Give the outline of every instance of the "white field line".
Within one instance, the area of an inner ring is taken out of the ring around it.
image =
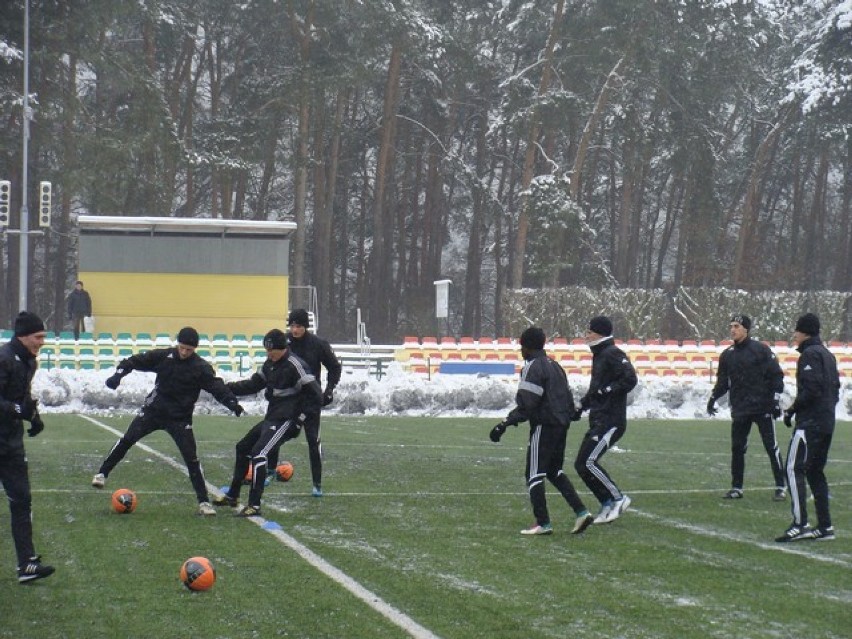
[[[324,492],[324,496],[333,497],[359,497],[363,498],[382,497],[451,497],[506,496],[515,497],[528,495],[528,491],[422,491],[402,493],[398,491],[344,492]],[[630,495],[716,494],[724,491],[719,488],[704,488],[702,489],[635,489],[629,491]],[[32,492],[59,494],[79,494],[79,488],[33,488]],[[144,494],[159,495],[173,495],[178,494],[195,495],[191,490],[181,491],[152,491],[146,490]],[[311,496],[311,492],[287,491],[286,496]],[[843,486],[852,486],[852,482],[831,482],[830,486],[834,487]],[[762,489],[769,491],[773,490],[774,486],[763,486],[750,489],[755,492]],[[580,495],[592,495],[588,490],[577,490]],[[184,466],[175,462],[181,470]],[[213,492],[219,492],[219,486]],[[141,443],[136,446],[145,447]]]
[[[674,519],[664,517],[633,508],[629,508],[627,512],[632,513],[664,525],[682,530],[696,535],[754,546],[763,550],[773,551],[805,557],[817,561],[852,569],[852,562],[835,557],[815,553],[804,550],[801,544],[820,543],[815,541],[807,542],[769,543],[747,538],[717,530],[696,525]]]
[[[750,545],[761,549],[796,555],[821,562],[848,568],[852,568],[852,562],[838,558],[810,552],[801,548],[800,544],[809,542],[796,542],[785,544],[763,542],[700,526],[656,515],[631,507],[628,511],[670,527],[678,528],[696,535]],[[282,531],[266,530],[280,538],[277,532],[291,541],[280,540],[299,555],[377,610],[373,603],[380,602],[391,610],[396,610],[371,593],[366,600],[323,569],[302,553],[300,549],[313,555],[311,551]],[[407,493],[408,497],[419,496],[425,497],[436,496],[487,496],[502,495],[511,496],[526,495],[526,492],[505,492],[501,493],[481,491],[477,492],[425,492]],[[718,488],[711,489],[685,489],[631,490],[630,495],[653,494],[672,494],[713,493],[718,492]],[[326,497],[360,497],[399,496],[399,492],[373,492],[365,493],[352,492],[348,493],[326,493]],[[187,471],[181,463],[141,443],[136,445],[156,456],[186,475]],[[79,416],[118,436],[123,433],[84,415]],[[436,637],[424,628],[425,634],[411,634],[415,637]],[[316,555],[317,560],[328,566],[329,570],[339,571]],[[851,482],[835,482],[831,486],[850,486]],[[258,517],[256,523],[262,527],[267,521]],[[218,488],[208,483],[208,487],[218,493]],[[414,621],[410,620],[412,624],[420,628]],[[340,572],[342,577],[349,578]]]
[[[438,636],[386,602],[377,595],[366,588],[280,529],[267,529],[263,527],[268,522],[260,517],[248,519],[276,538],[306,561],[391,622],[416,639],[440,639]],[[138,441],[136,446],[163,461],[188,477],[188,471],[182,463]],[[85,415],[78,416],[119,437],[124,433]],[[207,482],[208,490],[218,493],[218,488]]]

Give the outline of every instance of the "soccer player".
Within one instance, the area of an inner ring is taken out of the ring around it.
[[[308,445],[313,487],[312,494],[316,497],[322,497],[322,453],[320,427],[321,408],[332,403],[334,390],[340,379],[342,367],[329,343],[309,331],[309,316],[305,309],[295,309],[288,315],[288,322],[290,338],[290,351],[306,363],[319,384],[321,377],[321,367],[325,367],[327,375],[326,386],[322,396],[322,403],[313,410],[305,412],[304,430]]]
[[[192,414],[201,390],[207,391],[218,401],[239,416],[244,412],[235,395],[215,373],[211,365],[195,352],[199,342],[198,332],[193,327],[185,327],[177,334],[177,347],[156,349],[136,354],[120,362],[114,374],[105,381],[108,388],[116,390],[124,377],[135,370],[156,373],[154,389],[147,396],[140,412],[133,420],[125,433],[115,444],[92,479],[92,486],[99,489],[103,488],[110,473],[135,443],[156,430],[165,430],[172,437],[181,454],[198,501],[198,515],[211,516],[217,513],[210,503],[192,427]]]
[[[595,525],[615,521],[629,506],[632,499],[623,493],[599,462],[600,458],[623,437],[626,430],[626,417],[627,395],[638,384],[635,371],[627,355],[614,344],[612,320],[605,316],[597,316],[591,319],[586,335],[586,341],[593,354],[590,386],[574,419],[579,419],[583,411],[589,410],[589,428],[581,444],[575,462],[576,471],[601,504],[601,510],[594,520]]]
[[[14,319],[14,337],[0,348],[0,479],[8,501],[11,517],[11,529],[17,557],[17,574],[19,583],[23,584],[50,576],[56,570],[51,566],[42,564],[39,555],[35,552],[32,537],[31,491],[28,473],[28,464],[23,441],[23,421],[28,421],[30,425],[27,432],[30,437],[35,437],[43,430],[44,425],[39,415],[36,402],[31,395],[31,382],[37,368],[37,356],[45,341],[46,333],[43,321],[33,313],[23,311]]]
[[[776,538],[776,542],[790,542],[804,540],[834,540],[835,533],[830,514],[829,486],[824,472],[835,427],[835,406],[839,400],[840,381],[835,357],[829,352],[820,339],[820,320],[814,313],[807,313],[798,318],[792,338],[793,344],[800,353],[797,365],[796,379],[797,393],[794,402],[784,413],[784,424],[793,428],[793,417],[796,421],[785,463],[791,498],[792,523],[782,535]],[[805,480],[813,493],[818,526],[811,529],[808,524]]]
[[[213,500],[214,505],[237,507],[242,482],[251,464],[252,474],[248,504],[235,514],[242,517],[261,516],[261,502],[268,470],[270,456],[285,442],[298,436],[302,426],[299,416],[319,411],[322,399],[321,387],[304,361],[288,351],[289,337],[280,329],[272,329],[264,337],[263,344],[268,357],[259,370],[248,379],[229,383],[228,387],[238,396],[253,395],[264,389],[268,407],[263,420],[257,424],[236,444],[234,472],[227,492]]]
[[[560,365],[548,357],[544,349],[546,338],[542,328],[530,327],[523,332],[520,339],[522,357],[525,361],[516,396],[516,406],[505,419],[492,429],[489,436],[492,442],[499,442],[508,427],[529,420],[530,429],[525,471],[532,508],[536,523],[520,533],[524,535],[550,535],[553,531],[546,501],[544,479],[548,479],[557,489],[575,513],[575,522],[571,534],[580,534],[594,521],[562,468],[568,431],[574,410],[573,397],[564,371]]]
[[[731,489],[722,496],[726,499],[741,499],[743,494],[745,459],[752,423],[756,424],[769,459],[775,483],[774,500],[783,501],[786,497],[785,481],[775,429],[775,419],[781,418],[780,397],[784,389],[783,372],[772,350],[765,344],[748,336],[753,321],[746,314],[738,314],[730,318],[730,334],[733,344],[723,351],[720,357],[716,383],[707,404],[707,411],[711,416],[716,414],[715,402],[729,392],[732,418],[731,431]]]

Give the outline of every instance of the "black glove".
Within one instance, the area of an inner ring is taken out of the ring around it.
[[[15,411],[18,417],[25,421],[31,421],[33,417],[36,413],[37,401],[31,398],[27,398],[19,404],[15,404]]]
[[[575,409],[570,418],[571,423],[572,422],[576,421],[580,421],[582,417],[583,411],[582,409]]]
[[[244,408],[236,401],[232,401],[234,402],[228,404],[228,408],[235,414],[235,416],[239,417],[245,412]]]
[[[588,394],[581,399],[580,410],[581,412],[584,411],[588,410],[590,406],[590,400],[588,396]]]
[[[773,419],[778,419],[782,417],[782,410],[778,401],[776,401],[773,408],[771,412]]]
[[[31,425],[27,432],[30,437],[34,437],[40,433],[44,430],[44,424],[39,415],[35,414],[30,421]]]
[[[117,368],[116,373],[107,379],[105,383],[107,387],[113,390],[117,389],[120,384],[123,377],[127,375],[130,371],[123,368]]]
[[[790,409],[786,409],[783,414],[783,421],[785,425],[789,428],[793,428],[793,417],[796,412]]]
[[[330,405],[333,401],[333,394],[334,388],[329,386],[325,390],[323,394],[322,406],[324,407]]]
[[[715,400],[712,396],[708,401],[706,409],[708,414],[712,416],[717,414],[717,410],[715,406]]]
[[[495,443],[498,443],[505,432],[507,428],[506,422],[501,422],[493,427],[489,434],[490,440]]]

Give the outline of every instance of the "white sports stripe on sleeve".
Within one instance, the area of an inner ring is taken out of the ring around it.
[[[518,390],[524,390],[532,393],[541,397],[544,393],[544,389],[541,385],[534,384],[525,380],[521,380],[519,383]]]

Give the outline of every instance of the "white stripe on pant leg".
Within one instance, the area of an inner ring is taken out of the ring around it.
[[[617,499],[621,492],[611,479],[597,464],[599,457],[608,450],[610,440],[617,429],[613,427],[606,432],[601,438],[590,454],[586,461],[586,467],[603,485],[610,494],[613,499]]]
[[[786,471],[791,500],[791,504],[794,521],[794,523],[804,523],[802,519],[803,514],[800,508],[800,502],[794,468],[797,460],[800,448],[804,446],[804,455],[807,456],[807,442],[804,430],[795,430],[791,442],[787,460]]]
[[[260,452],[261,456],[268,457],[271,451],[291,428],[294,423],[292,420],[288,420],[279,428],[276,431],[264,447]]]
[[[530,438],[529,449],[530,467],[528,481],[532,480],[533,477],[539,475],[538,462],[540,439],[542,426],[540,425],[535,427],[534,431]]]

